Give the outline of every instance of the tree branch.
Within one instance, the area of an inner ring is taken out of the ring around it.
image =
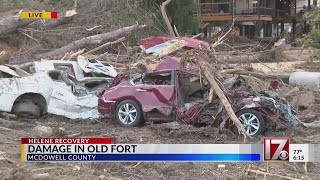
[[[135,30],[146,27],[146,25],[142,25],[136,24],[134,25],[122,28],[109,32],[92,36],[86,37],[79,40],[77,40],[66,45],[62,47],[52,51],[42,54],[40,54],[36,55],[36,58],[48,57],[53,56],[64,54],[70,51],[78,49],[91,44],[97,44],[102,42],[103,41],[112,39],[129,33]]]
[[[107,46],[121,42],[123,42],[125,39],[125,37],[123,37],[117,40],[112,42],[108,42],[104,44],[89,51],[83,54],[84,55],[86,55],[94,52],[103,48]]]
[[[160,7],[161,13],[168,29],[169,33],[171,36],[175,36],[175,35],[174,31],[170,22],[167,14],[165,9],[166,7],[172,0],[167,0],[161,4]]]

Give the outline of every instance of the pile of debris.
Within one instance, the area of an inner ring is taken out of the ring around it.
[[[221,127],[229,126],[237,128],[239,132],[246,136],[256,136],[264,132],[269,123],[278,123],[291,127],[302,123],[296,118],[299,114],[295,106],[299,107],[299,101],[293,96],[294,92],[289,92],[292,87],[283,83],[279,77],[240,69],[227,69],[221,66],[221,56],[225,56],[225,49],[230,48],[228,52],[239,57],[245,54],[252,56],[255,60],[259,60],[255,53],[261,54],[265,53],[265,47],[248,39],[230,35],[233,25],[212,44],[194,38],[184,37],[151,37],[141,40],[141,47],[128,47],[123,44],[126,35],[131,32],[146,27],[137,23],[131,26],[125,27],[112,31],[83,38],[49,52],[32,55],[28,63],[20,65],[0,65],[0,72],[1,87],[0,92],[0,101],[5,103],[0,104],[0,111],[11,112],[19,116],[37,118],[47,113],[59,115],[73,119],[95,119],[109,115],[113,116],[122,126],[134,126],[140,124],[143,120],[166,121],[175,120],[185,124],[217,124]],[[94,54],[108,49],[112,45],[118,45],[118,55],[108,52],[101,54]],[[298,75],[289,79],[289,82],[302,82],[314,85],[313,82],[306,81]],[[89,45],[96,44],[114,39],[88,51],[81,49]],[[9,26],[20,27],[26,27],[30,22],[23,24],[13,21]],[[76,14],[75,9],[61,18],[71,19]],[[16,18],[16,16],[5,17],[11,20]],[[4,31],[0,34],[8,33],[13,31]],[[314,79],[318,79],[318,75],[313,75]],[[316,98],[309,103],[317,102]],[[43,60],[45,59],[61,59],[59,60]],[[286,99],[290,100],[291,104]]]
[[[12,112],[20,116],[39,117],[47,113],[59,115],[74,119],[93,119],[109,115],[117,118],[116,111],[120,109],[113,106],[117,104],[112,104],[113,110],[107,113],[102,110],[105,102],[120,102],[129,96],[136,96],[129,93],[128,82],[137,90],[142,91],[140,87],[156,89],[159,93],[151,95],[156,97],[161,96],[166,97],[168,92],[162,92],[161,86],[168,84],[173,80],[175,81],[170,97],[165,98],[167,102],[157,98],[152,104],[136,99],[142,107],[142,111],[144,119],[157,119],[154,115],[163,117],[159,120],[166,121],[174,120],[187,124],[218,124],[222,127],[229,126],[235,126],[243,135],[255,136],[263,133],[269,123],[279,123],[291,127],[299,123],[295,109],[285,98],[290,99],[288,90],[290,86],[286,85],[277,76],[266,76],[265,74],[238,69],[220,70],[219,63],[215,62],[216,57],[210,57],[213,46],[203,41],[185,37],[150,37],[141,41],[140,50],[132,48],[127,55],[122,58],[118,55],[114,62],[109,54],[91,55],[98,49],[123,41],[124,38],[106,44],[85,53],[67,54],[60,60],[44,60],[18,65],[1,65],[1,72],[2,90],[0,98],[9,102],[1,105],[1,111]],[[128,115],[123,117],[125,121],[122,125],[136,124],[132,120],[130,124],[128,119],[134,118]],[[166,81],[164,72],[173,72]],[[135,77],[131,82],[125,74]],[[12,78],[16,79],[16,84],[11,83]],[[294,106],[298,103],[294,97],[291,101],[295,101]],[[121,87],[127,91],[121,94]],[[128,58],[131,55],[137,59]],[[71,61],[76,57],[78,61]],[[116,91],[116,98],[112,91]],[[67,61],[62,60],[69,56]],[[156,74],[161,75],[151,77]],[[266,81],[267,77],[271,81]]]

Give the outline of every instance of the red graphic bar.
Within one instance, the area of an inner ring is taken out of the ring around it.
[[[21,144],[110,144],[112,143],[112,139],[110,138],[21,138]]]
[[[58,13],[56,12],[51,12],[51,18],[56,19],[58,18]]]

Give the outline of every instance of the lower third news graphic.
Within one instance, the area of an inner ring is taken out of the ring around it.
[[[290,144],[289,138],[264,138],[264,144],[113,144],[111,138],[22,138],[21,151],[21,161],[24,162],[138,162],[227,162],[260,162],[265,161],[296,162],[320,162],[320,145],[316,144]]]

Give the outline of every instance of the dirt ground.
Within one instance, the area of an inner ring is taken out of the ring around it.
[[[180,125],[172,123],[160,124],[152,124],[148,123],[144,126],[139,128],[124,128],[116,125],[114,121],[109,119],[100,121],[95,123],[86,121],[75,121],[55,116],[47,116],[37,121],[25,120],[14,121],[8,124],[2,123],[0,131],[0,177],[3,179],[69,179],[107,179],[111,180],[126,179],[264,179],[264,175],[258,175],[254,173],[248,173],[247,169],[259,170],[264,171],[269,170],[269,172],[296,178],[301,179],[317,179],[320,172],[320,165],[315,163],[307,163],[308,171],[306,174],[304,168],[305,163],[165,163],[161,162],[155,163],[114,163],[116,162],[105,163],[20,163],[20,138],[25,137],[36,137],[31,128],[39,124],[51,127],[55,132],[60,127],[66,128],[66,134],[82,132],[82,137],[109,137],[114,138],[117,143],[211,143],[215,144],[240,143],[244,143],[243,139],[232,133],[227,130],[218,132],[218,130],[212,127],[205,127],[197,128],[192,126]],[[263,136],[272,137],[291,137],[292,143],[308,143],[310,138],[320,140],[319,136],[314,137],[317,133],[316,130],[300,131],[290,129],[271,132],[267,132]],[[248,143],[262,143],[261,138],[250,139]],[[279,177],[273,177],[267,174],[266,179],[279,179]],[[225,168],[218,168],[218,164],[225,164]]]

